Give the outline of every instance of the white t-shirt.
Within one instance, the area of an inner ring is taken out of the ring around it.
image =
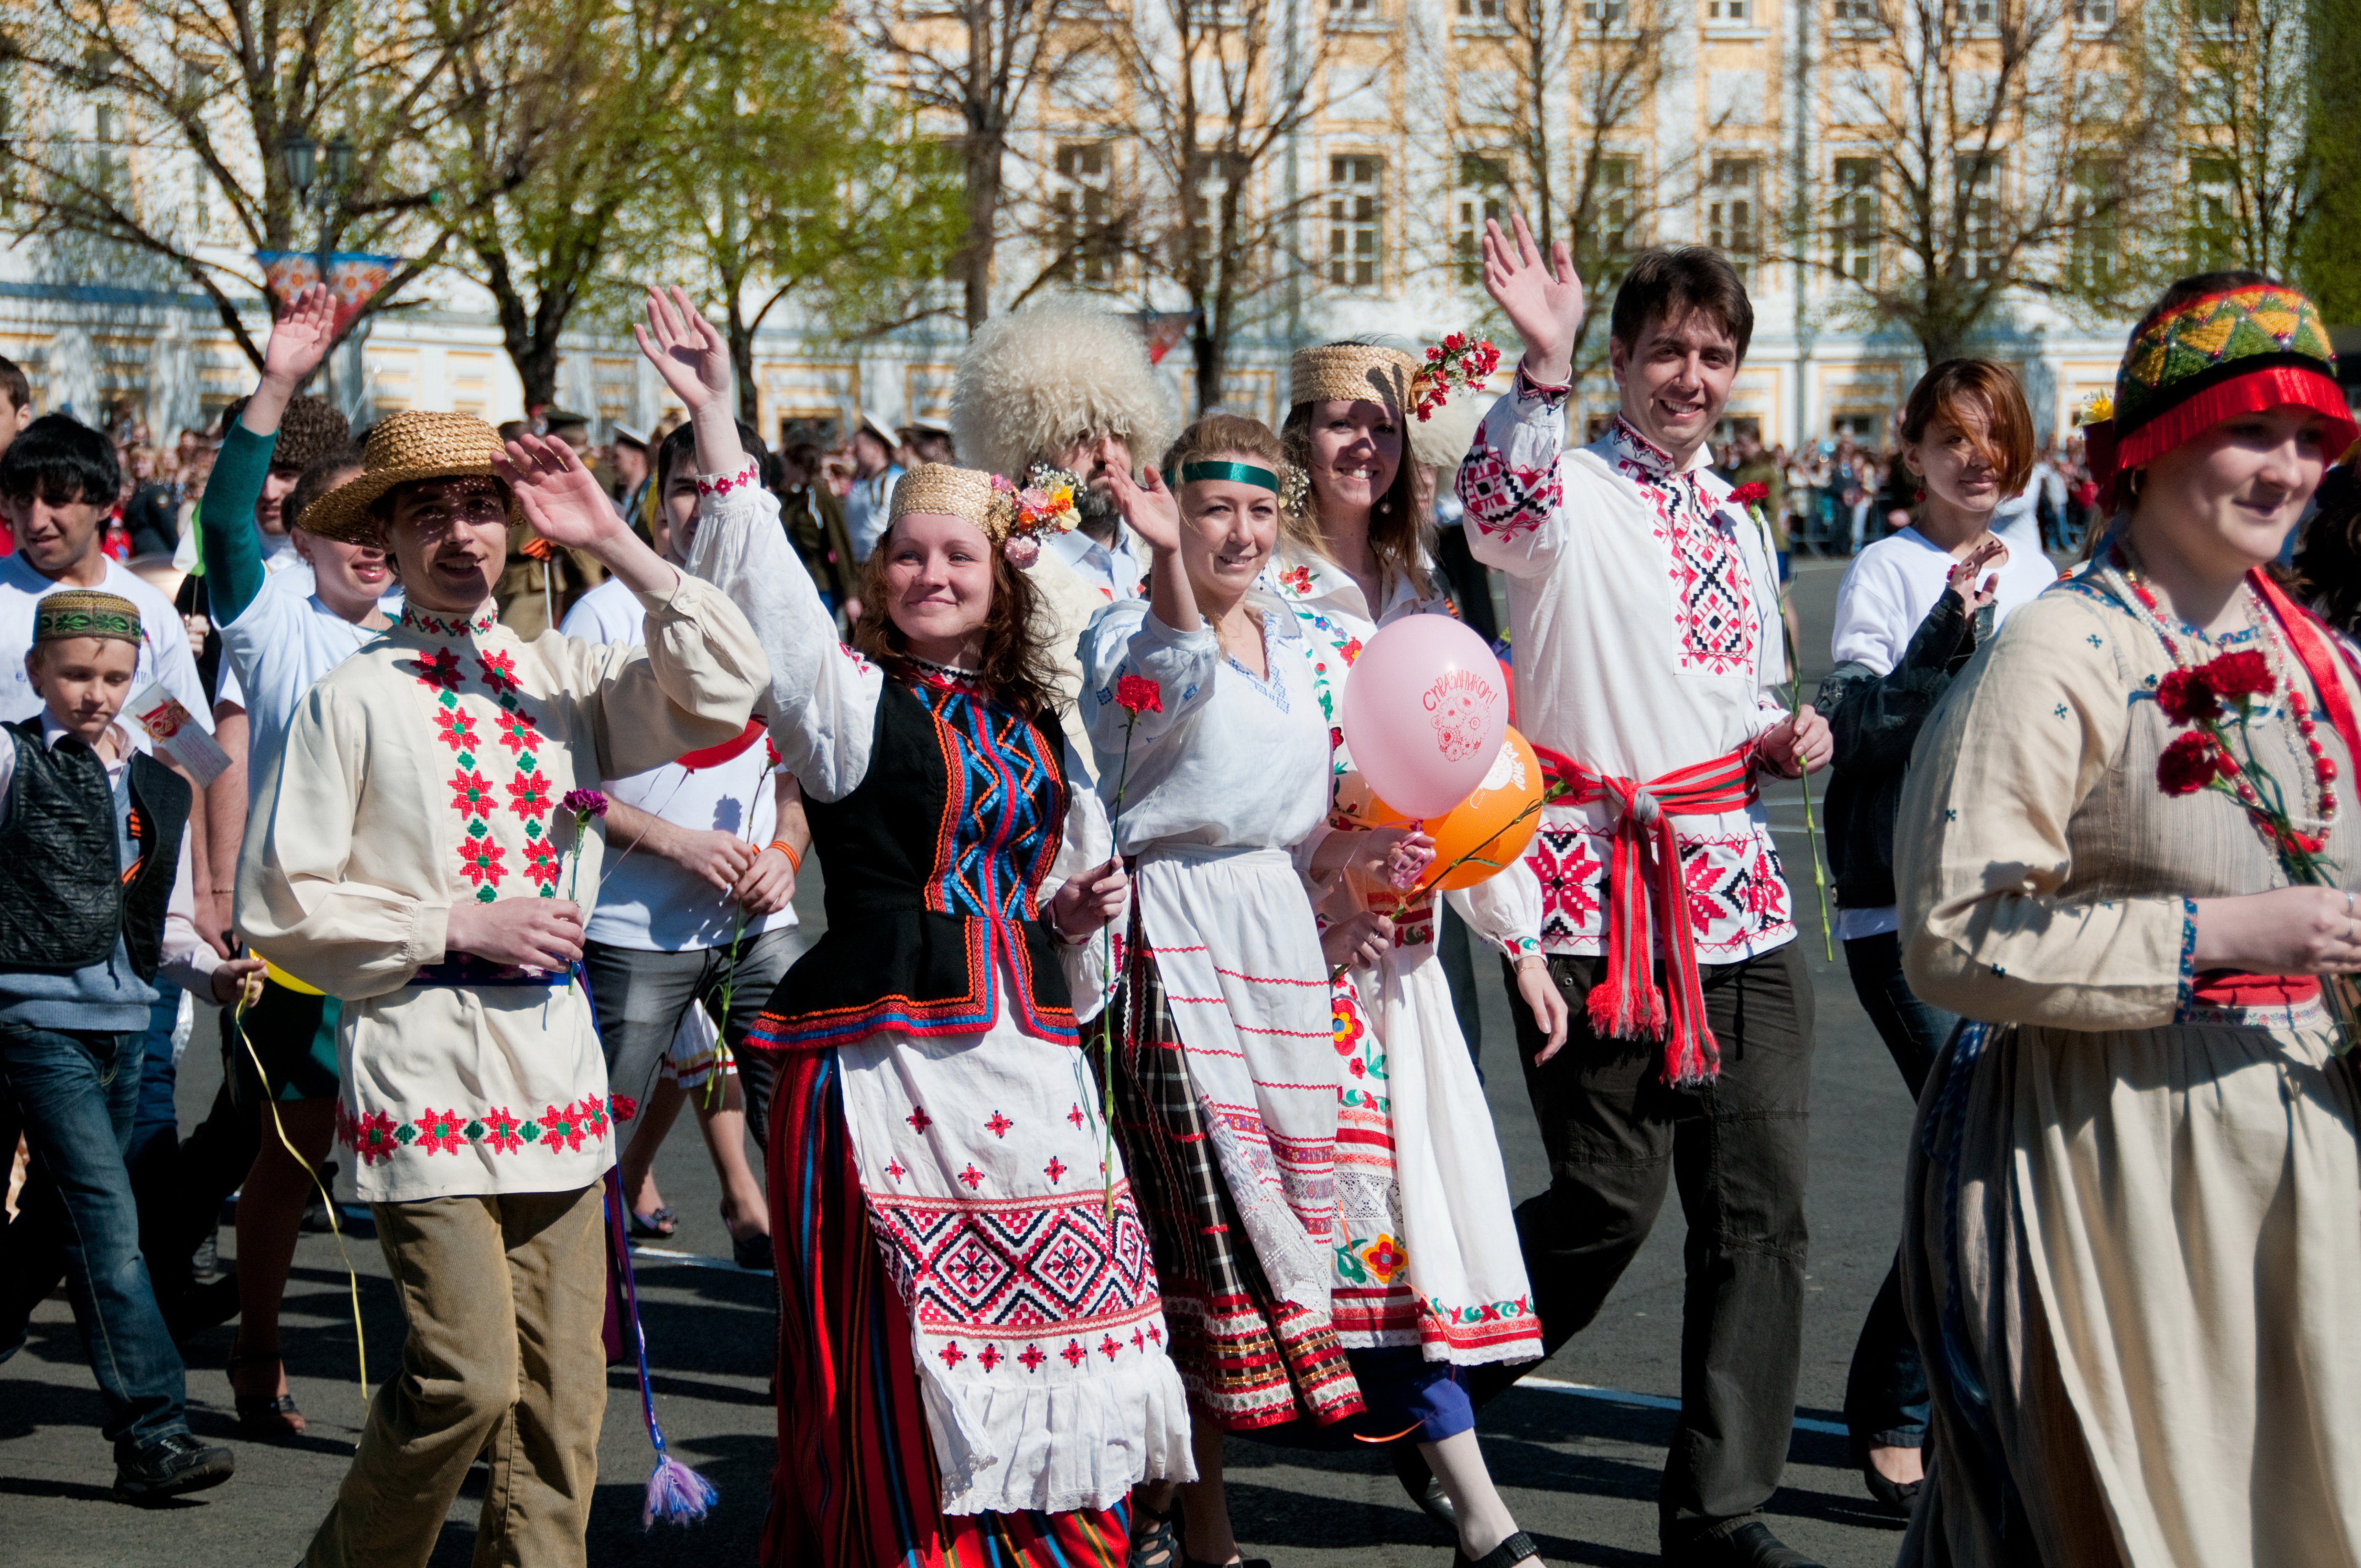
[[[1955,558],[1910,527],[1864,547],[1849,568],[1839,588],[1832,643],[1835,663],[1860,663],[1883,676],[1899,663],[1910,640],[1945,590]],[[2007,559],[1985,575],[1997,576],[1993,626],[2057,581],[2058,570],[2038,549],[2032,529],[2004,526],[1996,531],[2007,549]],[[1896,910],[1891,905],[1874,909],[1839,909],[1839,936],[1846,941],[1899,929]]]
[[[797,924],[792,906],[769,916],[747,916],[740,928],[736,902],[698,875],[631,840],[609,825],[604,872],[586,932],[588,939],[620,948],[671,952],[729,945],[734,928],[744,938]],[[676,762],[603,785],[608,795],[676,827],[730,833],[759,848],[776,835],[775,775],[779,762],[765,733],[749,727],[752,734],[736,754],[711,765],[688,768]],[[644,610],[634,594],[612,578],[583,595],[562,621],[562,634],[595,642],[631,645],[643,641]]]
[[[128,696],[135,696],[159,679],[209,733],[214,724],[182,619],[174,605],[128,569],[109,559],[99,589],[128,599],[137,608],[141,621],[142,643]],[[69,586],[48,579],[33,569],[21,554],[0,557],[0,645],[9,655],[0,659],[0,722],[16,722],[44,710],[24,667],[23,653],[32,645],[36,601]],[[135,725],[130,727],[148,750],[146,734]]]
[[[217,699],[244,707],[248,717],[248,788],[254,790],[273,770],[293,714],[313,685],[365,643],[381,634],[345,620],[312,592],[313,574],[307,566],[271,575],[237,619],[219,628],[224,652],[217,684]],[[380,600],[380,608],[395,619],[401,614],[401,598],[397,593]]]

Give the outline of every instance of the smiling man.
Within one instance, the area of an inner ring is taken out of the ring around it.
[[[1588,1323],[1648,1234],[1676,1171],[1689,1231],[1681,1420],[1660,1493],[1665,1563],[1808,1568],[1760,1519],[1786,1456],[1799,1362],[1806,1231],[1803,1206],[1813,1003],[1782,867],[1754,780],[1824,766],[1829,731],[1809,707],[1787,713],[1778,580],[1766,537],[1708,467],[1707,445],[1747,349],[1753,316],[1741,281],[1719,254],[1697,247],[1642,252],[1616,293],[1609,356],[1620,412],[1597,442],[1570,447],[1566,410],[1584,293],[1562,242],[1545,265],[1521,218],[1511,237],[1492,224],[1483,242],[1487,285],[1526,345],[1512,389],[1489,412],[1459,477],[1474,557],[1508,574],[1521,727],[1573,792],[1548,808],[1531,850],[1543,905],[1530,918],[1574,1016],[1569,1038],[1554,1053],[1510,986],[1530,1091],[1551,1161],[1552,1187],[1519,1208],[1519,1235],[1550,1351]]]
[[[478,1453],[492,1460],[476,1548],[481,1560],[581,1564],[605,1393],[600,1179],[613,1160],[609,1082],[584,987],[570,981],[585,935],[577,892],[596,897],[604,836],[566,795],[738,738],[768,679],[768,665],[742,615],[717,591],[655,555],[618,516],[597,481],[563,443],[529,435],[502,448],[490,427],[467,415],[406,411],[371,432],[361,475],[302,510],[302,527],[319,540],[383,550],[396,561],[406,599],[400,620],[313,685],[291,717],[276,768],[259,779],[238,885],[238,927],[276,968],[339,999],[337,1132],[402,1291],[409,1326],[401,1375],[379,1386],[347,1477],[306,1562],[422,1567]],[[513,521],[558,547],[583,551],[634,593],[645,616],[645,647],[597,646],[548,631],[527,642],[499,620],[492,597]]]

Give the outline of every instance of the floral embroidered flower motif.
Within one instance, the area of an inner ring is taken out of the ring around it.
[[[498,721],[500,731],[500,744],[520,756],[539,743],[542,739],[530,717],[515,711],[506,711],[500,716]]]
[[[562,860],[553,844],[545,839],[539,839],[526,845],[523,874],[547,896],[555,896],[555,888],[563,872]]]
[[[485,839],[471,839],[458,847],[462,874],[479,889],[496,888],[507,873],[503,862],[505,850]]]
[[[1028,1343],[1025,1351],[1018,1354],[1016,1358],[1028,1373],[1036,1370],[1049,1358],[1037,1344]]]
[[[1299,565],[1280,572],[1278,576],[1278,580],[1282,588],[1294,595],[1307,597],[1311,594],[1312,587],[1311,570],[1306,566]]]
[[[923,1135],[932,1124],[932,1119],[922,1107],[914,1106],[913,1112],[906,1120],[915,1132]]]
[[[430,1108],[413,1123],[419,1135],[419,1142],[428,1155],[444,1152],[456,1153],[464,1140],[461,1130],[462,1124],[456,1111],[439,1113]]]
[[[1053,1185],[1059,1182],[1069,1168],[1065,1166],[1055,1155],[1044,1168],[1044,1173]]]
[[[1406,1255],[1392,1237],[1382,1234],[1360,1251],[1360,1259],[1379,1284],[1389,1283],[1393,1275],[1400,1271],[1406,1264]]]
[[[451,779],[450,784],[455,792],[453,806],[464,818],[489,817],[492,808],[492,787],[490,782],[478,771],[461,769]]]
[[[476,656],[485,684],[496,693],[511,692],[518,689],[513,653],[506,651],[479,651]]]
[[[984,1124],[997,1138],[1005,1139],[1006,1133],[1015,1125],[1014,1122],[996,1109]]]
[[[459,752],[472,751],[478,742],[473,718],[463,708],[437,709],[434,717],[438,728],[438,739]]]
[[[535,818],[546,815],[550,807],[549,781],[542,772],[535,770],[529,773],[522,773],[509,781],[507,788],[511,797],[510,807],[521,818]]]
[[[971,1162],[958,1174],[958,1179],[969,1185],[972,1190],[979,1190],[985,1176]]]
[[[1114,1339],[1110,1333],[1104,1336],[1098,1350],[1112,1362],[1119,1353],[1122,1347],[1121,1343]]]
[[[562,1145],[571,1153],[580,1150],[585,1131],[580,1123],[579,1106],[576,1103],[570,1103],[563,1112],[553,1105],[547,1107],[544,1115],[542,1142],[544,1147],[555,1149]]]
[[[435,649],[424,658],[401,662],[403,667],[411,671],[419,681],[432,688],[445,691],[457,691],[463,678],[456,652],[447,647]]]
[[[519,1135],[520,1120],[504,1106],[485,1111],[480,1119],[484,1125],[483,1140],[498,1154],[513,1154],[521,1148],[522,1141]]]
[[[1349,991],[1340,987],[1332,991],[1332,1040],[1339,1056],[1350,1056],[1357,1049],[1366,1033],[1366,1027],[1356,1002]]]
[[[1001,1361],[1005,1358],[996,1346],[988,1343],[976,1353],[976,1358],[980,1365],[987,1372],[993,1371]]]
[[[1088,1352],[1080,1345],[1078,1340],[1070,1339],[1069,1343],[1060,1354],[1068,1363],[1070,1366],[1079,1366],[1087,1357]]]
[[[955,1342],[947,1341],[938,1354],[947,1368],[953,1368],[967,1356],[958,1348]]]
[[[1085,1125],[1085,1115],[1080,1110],[1078,1102],[1071,1107],[1067,1119],[1078,1131]]]
[[[1339,653],[1348,667],[1355,663],[1364,648],[1363,641],[1356,637],[1350,639],[1339,648]]]
[[[367,1167],[390,1158],[401,1146],[395,1136],[396,1124],[388,1113],[380,1110],[367,1113],[350,1124],[346,1141]]]

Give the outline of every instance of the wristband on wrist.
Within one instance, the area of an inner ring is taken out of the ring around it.
[[[783,839],[774,839],[768,846],[782,853],[789,861],[792,869],[800,874],[801,854],[791,843]]]

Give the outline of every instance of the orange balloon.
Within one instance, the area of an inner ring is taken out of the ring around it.
[[[1457,865],[1435,885],[1447,890],[1468,888],[1497,874],[1521,856],[1539,828],[1544,783],[1537,758],[1523,736],[1512,727],[1506,730],[1500,752],[1481,783],[1468,797],[1444,816],[1424,820],[1423,830],[1436,841],[1435,868]],[[1411,820],[1371,795],[1352,814],[1371,826],[1401,826]]]

